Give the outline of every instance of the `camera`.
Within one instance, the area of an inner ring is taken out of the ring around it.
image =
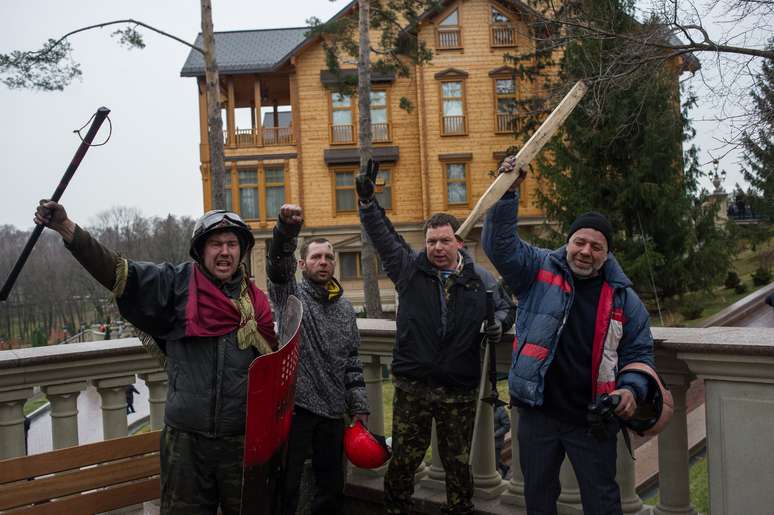
[[[597,401],[588,405],[587,420],[589,424],[589,433],[600,441],[606,439],[608,435],[608,424],[615,418],[615,410],[620,401],[620,395],[612,395],[604,394],[599,397]]]

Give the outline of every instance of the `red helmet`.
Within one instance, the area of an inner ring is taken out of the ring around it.
[[[382,466],[391,456],[390,447],[386,444],[384,436],[378,435],[374,435],[365,427],[361,421],[358,421],[347,427],[344,434],[344,448],[346,456],[352,464],[360,468],[373,469]]]
[[[621,421],[628,427],[640,435],[656,435],[662,431],[672,417],[674,409],[673,397],[655,370],[644,363],[632,363],[622,368],[621,372],[637,372],[645,376],[649,382],[649,392],[648,399],[638,405],[633,416],[629,419]]]

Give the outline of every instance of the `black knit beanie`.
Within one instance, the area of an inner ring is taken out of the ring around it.
[[[590,228],[599,231],[607,239],[608,249],[612,248],[613,238],[613,230],[612,226],[606,217],[600,213],[592,211],[579,215],[571,225],[567,237],[567,241],[569,241],[572,235],[580,229],[585,228]]]

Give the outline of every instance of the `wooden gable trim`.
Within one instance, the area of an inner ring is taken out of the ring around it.
[[[444,70],[435,74],[434,77],[436,80],[455,79],[465,79],[470,75],[466,72],[455,68],[448,68]]]
[[[455,153],[439,154],[438,159],[443,162],[448,162],[471,161],[473,157],[473,153],[467,152],[465,153]]]
[[[515,68],[507,66],[502,66],[489,71],[488,74],[490,77],[501,76],[512,76],[516,72]]]

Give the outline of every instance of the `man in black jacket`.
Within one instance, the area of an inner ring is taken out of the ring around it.
[[[444,213],[435,214],[425,223],[425,251],[415,253],[396,231],[374,197],[375,166],[370,161],[368,168],[358,176],[356,183],[360,206],[360,219],[398,293],[397,331],[392,364],[395,388],[392,437],[392,457],[385,478],[385,508],[388,513],[410,513],[415,473],[430,443],[432,419],[436,422],[439,454],[446,473],[447,513],[472,514],[473,480],[469,463],[470,448],[475,418],[477,389],[480,376],[481,327],[487,316],[486,290],[494,291],[496,308],[494,324],[486,324],[485,332],[488,339],[499,342],[503,329],[512,325],[515,315],[513,307],[500,297],[497,282],[485,269],[474,263],[455,236],[459,223],[455,217]]]
[[[48,226],[61,235],[67,248],[94,278],[113,293],[122,316],[152,339],[163,350],[169,383],[165,411],[165,425],[161,438],[161,512],[165,514],[216,514],[219,506],[223,515],[237,515],[240,511],[247,375],[250,363],[258,356],[272,351],[277,345],[268,298],[251,283],[241,263],[254,245],[254,236],[239,215],[221,210],[208,212],[196,222],[189,252],[194,261],[176,266],[128,260],[103,246],[68,218],[64,206],[42,199],[35,216],[35,224]]]

